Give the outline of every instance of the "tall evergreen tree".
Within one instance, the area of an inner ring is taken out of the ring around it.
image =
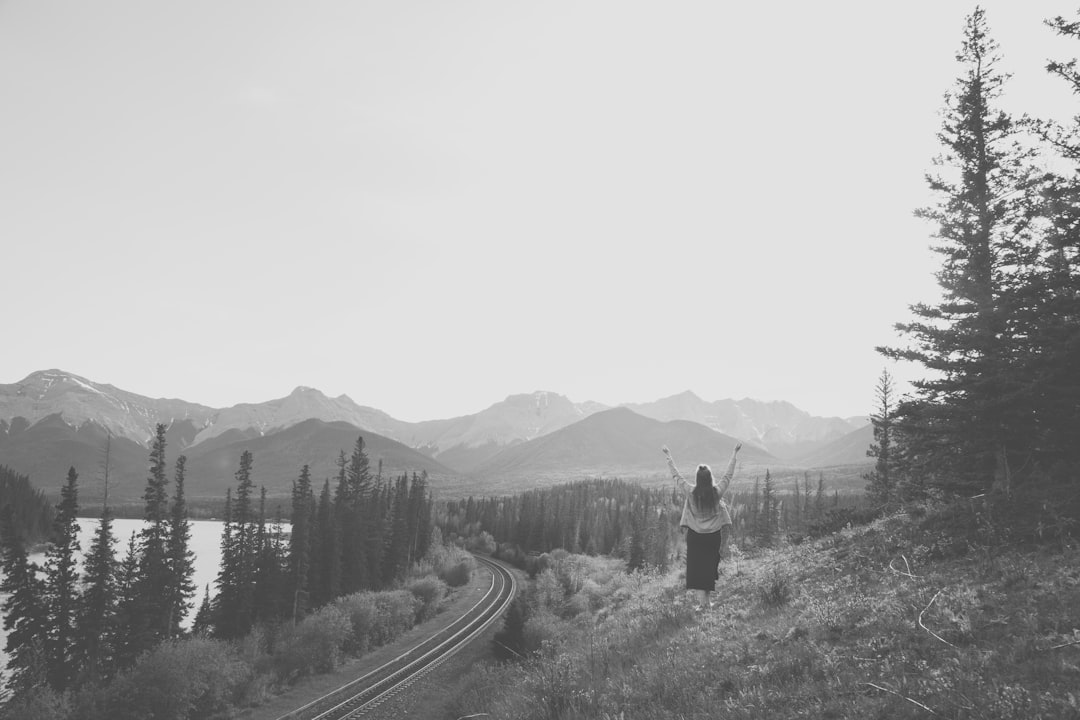
[[[888,505],[897,499],[897,483],[899,479],[894,471],[895,463],[892,452],[892,442],[895,402],[892,378],[887,369],[882,372],[875,390],[877,405],[871,419],[873,430],[874,442],[867,451],[867,456],[876,458],[874,470],[863,476],[867,481],[866,492],[871,501],[879,505]]]
[[[0,582],[0,592],[5,596],[1,606],[4,614],[3,627],[7,634],[5,648],[8,657],[7,666],[9,672],[8,689],[17,694],[37,687],[46,682],[45,640],[47,636],[47,612],[45,584],[39,576],[40,566],[29,561],[22,537],[18,534],[12,508],[6,505],[0,511],[0,541],[2,545],[2,562],[3,576]]]
[[[76,673],[76,620],[79,601],[77,559],[80,549],[78,534],[78,505],[77,472],[71,467],[61,491],[61,499],[56,508],[53,530],[53,541],[46,555],[46,576],[45,585],[48,629],[45,638],[45,646],[49,685],[61,692],[70,687]]]
[[[297,480],[293,482],[292,495],[291,532],[289,540],[289,601],[294,622],[305,615],[307,610],[309,569],[311,560],[312,526],[315,519],[315,506],[309,466],[304,464]]]
[[[195,586],[193,582],[195,554],[190,548],[191,530],[185,498],[185,479],[186,457],[182,455],[176,459],[174,479],[174,493],[169,517],[166,556],[169,573],[166,594],[168,599],[167,628],[167,637],[175,637],[180,634],[183,621],[192,607],[192,601],[195,591]]]
[[[117,571],[117,619],[114,627],[116,631],[112,636],[111,643],[114,650],[117,669],[129,668],[134,662],[140,649],[140,645],[131,630],[136,624],[141,608],[138,540],[137,533],[133,531],[128,540],[126,551]]]
[[[336,504],[332,501],[329,480],[327,479],[320,495],[318,507],[318,524],[320,531],[317,562],[313,563],[313,572],[317,571],[319,584],[312,586],[312,607],[319,607],[339,596],[341,585],[341,558],[340,529],[335,513]]]
[[[887,357],[915,361],[933,372],[930,378],[914,382],[918,397],[898,406],[896,428],[902,440],[904,469],[955,492],[987,487],[992,479],[1007,471],[1007,453],[1018,449],[1017,440],[1027,435],[1024,403],[1019,402],[1014,367],[1019,348],[1012,320],[1020,271],[1032,262],[1030,212],[1034,183],[1030,152],[1020,146],[1020,129],[1010,116],[996,107],[1006,77],[998,70],[997,46],[988,34],[984,10],[977,8],[965,23],[963,44],[956,58],[964,69],[954,92],[946,96],[945,118],[939,137],[946,153],[935,161],[941,172],[926,179],[940,199],[935,206],[918,211],[917,215],[934,223],[940,244],[934,248],[945,260],[937,277],[944,299],[936,305],[918,304],[910,307],[917,320],[896,327],[915,343],[909,348],[879,348]]]
[[[214,617],[213,604],[210,597],[209,589],[209,585],[205,585],[204,596],[194,619],[191,632],[193,636],[197,637],[207,635],[212,632],[214,625]]]
[[[110,677],[114,660],[113,639],[116,633],[117,594],[117,567],[114,548],[117,541],[112,531],[112,517],[107,505],[102,511],[97,530],[84,562],[83,588],[78,613],[76,644],[76,655],[81,671],[81,680],[93,683]]]
[[[408,476],[404,474],[396,480],[391,503],[389,540],[383,559],[382,579],[384,585],[390,585],[408,568],[410,547],[409,526],[409,495]]]
[[[758,520],[757,535],[759,542],[766,546],[770,546],[775,542],[779,529],[779,521],[778,516],[779,508],[777,495],[770,471],[767,468],[761,492],[761,503]]]
[[[168,482],[165,452],[167,425],[158,423],[151,445],[150,470],[144,495],[144,526],[139,535],[139,560],[137,585],[128,614],[128,632],[131,651],[136,655],[155,646],[168,636],[170,601],[169,591],[171,575],[168,556],[169,521],[167,487]]]
[[[237,533],[233,521],[233,506],[232,487],[227,489],[220,546],[221,558],[216,583],[218,590],[213,602],[213,619],[212,624],[215,635],[226,637],[231,637],[236,634],[234,629],[238,623],[237,615],[239,572],[239,553],[237,541]]]

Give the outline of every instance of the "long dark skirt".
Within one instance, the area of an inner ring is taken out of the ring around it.
[[[714,591],[718,573],[722,536],[722,530],[711,533],[698,533],[691,529],[687,528],[686,540],[687,545],[686,589]]]

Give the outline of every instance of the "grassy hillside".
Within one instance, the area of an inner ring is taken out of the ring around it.
[[[1031,501],[1026,508],[1011,510],[1011,528],[991,520],[986,506],[971,505],[898,515],[810,542],[727,560],[715,607],[698,614],[686,600],[680,571],[640,576],[608,597],[591,577],[576,580],[580,592],[550,600],[553,581],[542,574],[531,599],[535,610],[525,625],[526,644],[538,650],[526,660],[475,669],[445,716],[454,718],[488,713],[491,717],[640,719],[671,718],[1080,718],[1080,548],[1064,531],[1077,535],[1077,524],[1056,505]]]

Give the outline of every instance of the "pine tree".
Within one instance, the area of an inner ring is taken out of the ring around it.
[[[117,668],[123,669],[132,666],[138,654],[139,647],[131,630],[135,625],[140,609],[141,598],[139,594],[140,579],[139,574],[139,554],[137,534],[134,530],[129,538],[125,555],[118,568],[117,575],[117,618],[111,643],[114,648]]]
[[[1069,171],[1051,174],[1045,187],[1039,213],[1045,229],[1039,249],[1038,263],[1030,269],[1024,298],[1019,315],[1026,331],[1027,349],[1022,357],[1026,361],[1022,370],[1025,394],[1029,398],[1033,429],[1033,464],[1055,469],[1054,475],[1077,478],[1075,470],[1080,464],[1080,448],[1074,439],[1080,434],[1080,174],[1080,116],[1075,116],[1067,128],[1042,120],[1034,123],[1037,133],[1050,144],[1067,163]],[[1075,58],[1068,61],[1050,61],[1046,68],[1050,74],[1064,81],[1074,94],[1080,92],[1080,74]],[[1080,41],[1080,22],[1058,16],[1046,22],[1058,35]]]
[[[425,469],[419,475],[413,474],[409,495],[409,525],[410,549],[408,562],[410,565],[426,555],[429,547],[432,527],[431,514],[431,502],[428,492],[428,477]]]
[[[174,480],[175,488],[169,518],[166,553],[167,566],[169,571],[166,595],[168,599],[167,628],[167,637],[175,637],[180,634],[183,621],[192,607],[192,601],[195,591],[193,580],[195,553],[190,549],[191,529],[185,499],[185,477],[186,457],[182,455],[176,459]]]
[[[216,582],[218,590],[213,602],[212,626],[215,635],[221,637],[231,637],[236,634],[239,572],[239,551],[237,541],[237,532],[233,522],[233,508],[232,487],[227,489],[223,520],[222,535],[220,543],[221,559]]]
[[[94,683],[111,676],[114,659],[114,650],[112,643],[116,630],[117,598],[117,567],[114,548],[116,541],[112,531],[112,517],[107,505],[102,511],[97,530],[84,562],[83,590],[78,611],[76,643],[76,655],[81,671],[81,680]]]
[[[318,509],[318,523],[320,530],[317,559],[313,566],[313,571],[317,567],[318,583],[312,587],[313,607],[318,607],[334,599],[340,594],[341,564],[340,530],[335,513],[335,504],[332,499],[328,478],[320,495]]]
[[[257,552],[258,529],[251,496],[254,489],[253,474],[253,454],[245,450],[241,455],[239,467],[236,473],[237,486],[233,508],[234,586],[230,597],[236,605],[231,611],[232,626],[218,627],[218,633],[228,637],[241,637],[249,633],[254,613],[254,581]]]
[[[78,505],[77,472],[71,467],[61,491],[61,499],[56,508],[53,530],[53,541],[46,555],[45,597],[47,612],[47,633],[45,637],[45,649],[49,683],[54,689],[62,692],[68,688],[74,680],[76,671],[76,650],[75,646],[77,609],[79,603],[77,557],[80,551],[78,536]]]
[[[867,451],[867,456],[876,458],[875,469],[863,477],[867,480],[866,492],[871,502],[887,506],[898,499],[897,485],[898,479],[894,470],[895,461],[892,452],[892,440],[895,405],[892,378],[887,369],[882,372],[875,390],[878,405],[871,419],[873,427],[874,442]]]
[[[17,694],[40,686],[46,682],[45,641],[47,634],[47,612],[45,584],[39,577],[40,567],[28,559],[23,540],[18,534],[11,506],[4,506],[0,512],[0,541],[3,545],[2,564],[3,576],[0,582],[0,592],[5,596],[2,605],[4,619],[3,626],[7,634],[5,648],[8,658],[8,689]]]
[[[169,526],[167,488],[168,482],[165,452],[167,427],[159,422],[151,445],[150,460],[150,472],[144,494],[144,528],[140,531],[139,559],[137,585],[128,614],[129,649],[136,655],[155,646],[167,637],[170,605],[169,600],[170,571],[167,550]]]
[[[775,542],[779,530],[778,525],[778,514],[779,508],[774,484],[768,468],[762,486],[761,503],[757,533],[758,541],[763,545],[770,546]]]
[[[293,482],[291,523],[292,527],[289,542],[289,595],[287,599],[292,609],[292,617],[294,622],[306,615],[307,609],[309,568],[311,560],[312,526],[315,519],[315,506],[309,466],[303,465],[299,478]]]
[[[209,585],[205,585],[204,596],[194,619],[192,627],[191,634],[196,637],[204,636],[209,634],[213,631],[214,623],[214,617],[213,604],[210,597]]]
[[[898,406],[896,427],[906,473],[914,473],[953,492],[978,490],[1005,471],[1008,453],[1020,450],[1017,442],[1029,443],[1028,419],[1013,370],[1019,349],[1013,316],[1017,297],[1016,281],[1033,258],[1030,241],[1033,177],[1031,154],[1018,144],[1020,129],[1007,114],[994,107],[1006,78],[998,70],[997,46],[988,35],[984,11],[979,7],[967,19],[962,47],[957,57],[964,70],[953,93],[946,96],[945,119],[939,137],[946,153],[936,161],[942,174],[927,176],[930,187],[941,198],[935,206],[917,211],[917,215],[934,223],[941,244],[933,248],[945,258],[937,277],[945,298],[937,305],[916,304],[910,308],[918,320],[895,326],[914,341],[913,348],[879,348],[887,357],[915,361],[933,372],[930,378],[914,382],[918,397]]]
[[[814,511],[815,519],[820,519],[824,516],[825,508],[825,502],[824,498],[825,490],[825,478],[823,472],[819,472],[814,501]]]

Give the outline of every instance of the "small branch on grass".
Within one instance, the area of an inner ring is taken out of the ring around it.
[[[951,647],[956,648],[956,646],[941,637],[925,626],[923,622],[923,616],[933,604],[944,589],[943,587],[936,593],[924,609],[919,613],[918,620],[918,625],[932,636],[943,643]]]
[[[468,720],[474,718],[485,717],[489,717],[489,713],[479,713],[477,714],[467,715],[459,718],[456,720]]]
[[[892,565],[896,559],[890,560],[889,567],[894,573],[914,579],[918,577],[910,572],[910,566],[907,562],[907,558],[904,558],[908,571],[906,572],[899,570]]]
[[[1080,645],[1080,640],[1070,642],[1061,644],[1052,646],[1047,650],[1054,650],[1072,646]]]
[[[892,694],[905,700],[929,712],[933,715],[937,716],[939,714],[927,706],[917,701],[898,692],[885,687],[880,686],[874,683],[866,682],[864,684],[885,692]]]
[[[910,577],[916,577],[916,576],[912,574],[910,565],[905,555],[902,554],[901,556],[904,560],[906,568],[907,566],[907,571]]]

